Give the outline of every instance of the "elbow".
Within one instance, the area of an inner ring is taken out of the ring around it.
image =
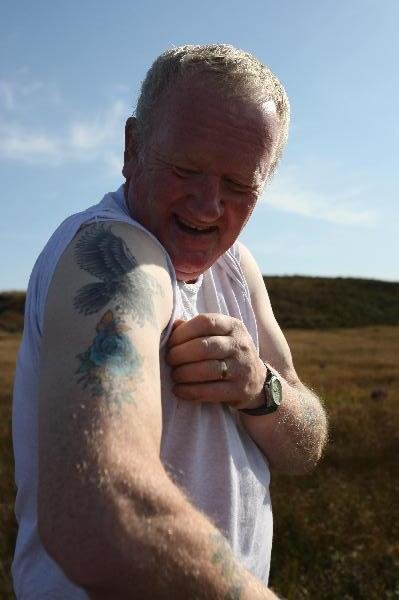
[[[272,469],[285,474],[297,476],[305,475],[311,472],[319,463],[323,456],[328,440],[328,427],[327,418],[325,412],[321,411],[316,425],[311,430],[307,430],[306,436],[303,432],[300,435],[292,436],[291,441],[284,446],[280,445],[279,452],[274,452],[273,455],[269,460]]]
[[[51,491],[54,487],[41,487],[39,477],[38,518],[39,536],[46,551],[73,583],[91,593],[96,590],[95,598],[103,590],[114,589],[117,581],[122,578],[128,589],[132,589],[139,584],[146,586],[143,577],[151,561],[152,551],[147,538],[148,522],[163,516],[154,492],[148,492],[148,485],[129,482],[122,478],[108,478],[107,483],[95,481],[94,476],[84,480],[71,478],[68,483],[57,488],[63,490],[56,497]]]
[[[318,464],[321,458],[321,453],[310,452],[297,448],[296,449],[282,456],[272,459],[268,458],[269,463],[272,471],[287,475],[298,476],[306,475],[312,471]]]
[[[65,504],[51,502],[51,500],[39,493],[38,504],[38,532],[40,540],[47,554],[57,563],[68,579],[82,588],[87,580],[96,580],[98,574],[92,571],[96,563],[87,559],[87,548],[83,538],[87,535],[84,520],[76,519],[71,523],[71,516]]]
[[[313,448],[307,451],[299,450],[296,455],[294,460],[292,461],[292,465],[290,470],[290,474],[297,476],[302,476],[308,474],[316,468],[322,457],[322,450],[318,448]]]
[[[65,491],[65,499],[56,498],[51,494],[39,493],[38,502],[38,532],[42,545],[51,558],[55,561],[70,581],[76,585],[87,590],[92,588],[101,587],[115,576],[115,549],[110,547],[110,536],[115,540],[119,517],[115,507],[110,498],[104,498],[99,491],[96,499],[93,494],[75,494]]]
[[[314,469],[320,461],[324,453],[328,439],[328,422],[327,415],[320,401],[318,401],[307,414],[303,428],[298,437],[296,445],[295,457],[292,462],[293,466],[292,473],[296,475],[305,475]]]
[[[328,427],[326,414],[323,410],[320,414],[317,426],[313,429],[312,433],[302,446],[298,448],[295,475],[305,475],[312,471],[320,462],[324,454],[328,439]]]
[[[316,466],[319,460],[319,458],[300,451],[289,453],[289,456],[283,456],[273,460],[269,460],[271,470],[285,475],[298,476],[305,475],[311,472]]]
[[[38,527],[38,532],[41,543],[48,555],[62,567],[57,557],[59,545],[57,542],[61,521],[59,520],[60,514],[55,514],[55,505],[50,501],[49,494],[44,493],[39,480],[39,487],[37,511]]]

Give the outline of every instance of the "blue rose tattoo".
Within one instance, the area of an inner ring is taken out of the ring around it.
[[[108,310],[103,316],[96,328],[96,334],[90,348],[77,356],[81,363],[76,373],[80,376],[78,381],[83,384],[84,388],[89,387],[92,396],[105,396],[109,402],[119,409],[123,401],[134,403],[131,387],[131,376],[135,374],[143,362],[126,333],[129,329],[121,318],[115,318],[112,311]],[[115,386],[115,377],[119,378]]]
[[[130,341],[127,337],[117,333],[111,333],[107,330],[98,332],[89,351],[89,357],[91,362],[98,367],[105,366],[116,375],[127,375],[131,370],[135,368],[137,359],[137,355]]]

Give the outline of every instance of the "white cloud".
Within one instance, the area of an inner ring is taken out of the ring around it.
[[[88,121],[83,120],[72,122],[69,127],[69,138],[68,142],[71,148],[78,150],[88,151],[96,151],[104,146],[108,143],[122,139],[123,133],[122,125],[127,112],[127,107],[122,101],[118,100],[105,110],[97,113],[95,117]]]
[[[120,173],[122,162],[124,121],[128,113],[128,107],[122,100],[116,100],[107,107],[99,111],[89,119],[73,120],[65,126],[64,132],[56,133],[22,126],[21,122],[17,120],[0,120],[0,158],[31,164],[39,164],[47,166],[55,166],[71,162],[96,161],[105,164],[110,174]]]
[[[25,109],[28,98],[40,92],[40,99],[43,103],[43,99],[54,99],[56,96],[54,86],[50,84],[44,84],[43,82],[36,80],[25,82],[7,79],[0,79],[0,108],[4,108],[8,111],[16,111],[19,109]]]
[[[109,175],[121,175],[123,164],[123,157],[122,153],[119,154],[115,153],[113,154],[112,153],[104,155],[104,162],[108,168]]]
[[[8,123],[0,122],[0,158],[28,163],[42,162],[46,162],[50,164],[55,164],[59,162],[62,151],[60,145],[59,140],[46,134],[41,132],[27,131],[16,123]]]
[[[29,79],[27,70],[22,70],[12,79],[0,78],[0,159],[27,164],[36,164],[52,167],[74,162],[96,162],[105,165],[105,172],[113,175],[120,174],[123,157],[124,123],[125,119],[131,111],[127,103],[121,99],[128,90],[123,85],[110,90],[115,99],[96,111],[91,111],[89,115],[76,116],[68,118],[68,110],[56,86],[50,82],[43,82],[33,78]],[[55,125],[50,125],[49,117]]]
[[[302,174],[295,177],[291,176],[295,170],[291,168],[291,175],[277,175],[270,187],[266,188],[261,201],[279,210],[343,225],[371,226],[376,222],[377,212],[365,205],[365,198],[366,194],[361,187],[352,187],[344,192],[326,191],[326,187],[316,180],[311,188],[299,182],[306,180]],[[342,182],[342,188],[348,188],[347,182]]]

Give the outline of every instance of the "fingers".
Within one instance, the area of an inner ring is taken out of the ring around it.
[[[201,361],[219,359],[224,359],[232,355],[234,351],[234,343],[231,337],[225,336],[212,336],[208,337],[202,337],[190,340],[175,346],[169,350],[166,356],[166,360],[169,365],[173,367],[189,363],[193,363],[197,361]]]
[[[172,331],[174,330],[182,324],[186,322],[184,319],[176,319],[173,323],[172,327]]]
[[[228,361],[224,360],[206,360],[182,365],[172,370],[172,378],[177,383],[197,383],[226,380],[226,375],[224,375],[224,365],[227,370],[228,376],[232,378],[231,366],[229,370]]]
[[[260,360],[252,339],[242,322],[232,317],[220,314],[207,313],[199,315],[188,321],[177,320],[168,342],[167,363],[172,367],[171,376],[175,384],[173,388],[175,395],[182,399],[208,403],[226,403],[232,406],[245,406],[254,394],[258,392],[259,380],[256,359]]]
[[[203,313],[187,321],[181,321],[173,330],[168,342],[169,347],[175,346],[196,338],[210,336],[229,336],[240,321],[230,316],[217,313]]]

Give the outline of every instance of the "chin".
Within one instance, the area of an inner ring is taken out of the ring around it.
[[[195,280],[208,269],[210,265],[206,264],[202,269],[199,265],[190,265],[190,266],[186,264],[182,265],[177,265],[173,262],[177,280],[186,282],[190,281]]]
[[[188,282],[192,282],[196,281],[201,274],[206,270],[199,272],[186,273],[175,269],[176,275],[176,279],[179,281]]]
[[[175,257],[171,256],[172,263],[174,267],[177,279],[177,280],[182,281],[188,281],[196,279],[210,267],[212,263],[208,261],[200,260],[195,260],[189,263],[185,261],[181,260],[176,260]]]

